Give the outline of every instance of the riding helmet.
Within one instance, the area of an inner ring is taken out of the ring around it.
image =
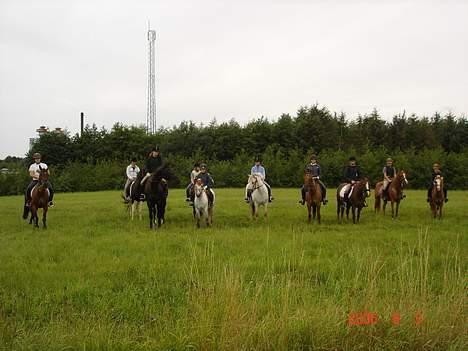
[[[38,159],[41,158],[41,154],[37,152],[35,153],[34,153],[32,158],[34,159]]]
[[[317,160],[317,156],[314,154],[312,154],[310,158],[310,160],[315,160],[316,161]]]
[[[356,158],[353,156],[352,155],[349,159],[349,161],[356,161]]]
[[[386,160],[386,162],[393,162],[393,159],[390,157],[389,156]]]

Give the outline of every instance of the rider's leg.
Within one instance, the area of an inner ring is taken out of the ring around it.
[[[190,201],[191,194],[193,186],[193,183],[189,183],[187,187],[186,188],[186,201]]]
[[[246,185],[245,192],[245,197],[244,199],[247,203],[250,202],[252,190],[252,186],[251,183],[249,183]]]
[[[53,203],[54,191],[50,183],[51,182],[47,182],[47,187],[49,191],[49,201],[48,205],[51,206],[55,205]]]
[[[130,194],[126,193],[128,192],[128,189],[131,183],[131,180],[127,178],[126,182],[124,186],[124,192],[123,190],[124,196],[127,200],[128,198],[129,200]]]
[[[273,200],[272,193],[270,185],[266,182],[264,182],[265,186],[267,187],[268,195],[268,201],[271,202]]]
[[[29,206],[30,205],[31,197],[31,192],[34,187],[38,182],[37,180],[33,180],[28,186],[25,193],[25,205]]]
[[[321,186],[322,196],[322,201],[325,206],[328,202],[326,191],[327,190],[324,184],[321,180],[319,180],[320,188]]]
[[[305,204],[306,192],[305,186],[303,185],[302,184],[301,190],[301,194],[302,200],[298,202],[301,203],[303,205]]]
[[[148,178],[152,175],[151,174],[149,171],[148,174],[147,172],[141,181],[140,183],[142,186],[147,179]]]
[[[209,207],[212,207],[213,205],[214,200],[214,196],[212,191],[210,187],[207,192],[208,200]]]

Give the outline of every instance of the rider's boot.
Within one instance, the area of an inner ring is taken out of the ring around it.
[[[302,205],[306,204],[305,203],[305,199],[306,195],[305,197],[306,193],[304,187],[301,188],[301,193],[302,199],[298,202]]]

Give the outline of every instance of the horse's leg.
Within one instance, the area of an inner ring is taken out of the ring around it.
[[[148,196],[147,198],[147,205],[149,212],[150,228],[151,230],[153,227],[153,218],[152,207],[151,200]]]
[[[195,211],[197,212],[196,216],[197,220],[196,224],[198,229],[199,227],[200,229],[200,219],[201,215],[200,210]]]
[[[387,203],[387,200],[383,200],[383,214],[385,215]]]
[[[354,205],[352,205],[352,209],[351,210],[352,212],[353,224],[356,224],[356,209]]]
[[[443,201],[440,205],[439,210],[439,220],[443,219],[442,218],[442,215]]]
[[[321,218],[320,211],[321,205],[319,204],[317,208],[317,218],[318,224],[321,224]]]
[[[47,225],[46,220],[48,208],[46,204],[46,207],[43,208],[43,219],[42,217],[43,227],[45,229],[47,229]]]
[[[399,208],[400,200],[397,200],[396,205],[396,209],[395,218],[399,217],[398,216]]]
[[[346,220],[348,223],[349,219],[349,215],[350,209],[351,206],[347,205],[346,210]]]
[[[317,208],[315,204],[314,204],[312,208],[313,220],[314,222],[316,218],[316,216],[317,212],[316,214]]]
[[[311,210],[311,205],[308,201],[307,203],[308,213],[308,221],[309,225],[311,222],[311,218],[312,217]]]
[[[360,207],[358,207],[357,210],[357,222],[358,224],[360,220],[360,216],[362,208]]]
[[[392,215],[392,219],[394,219],[394,203],[395,202],[391,201],[391,205]]]
[[[264,217],[267,218],[268,216],[268,209],[267,211],[268,206],[268,202],[264,204]]]
[[[142,219],[142,207],[143,205],[141,201],[137,202],[139,218],[140,222]]]

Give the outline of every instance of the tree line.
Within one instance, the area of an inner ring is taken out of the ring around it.
[[[303,169],[311,153],[316,153],[322,166],[324,181],[330,186],[336,186],[341,180],[341,172],[349,156],[356,156],[365,174],[374,182],[380,180],[385,157],[394,156],[397,168],[405,169],[414,188],[426,187],[430,179],[431,164],[435,161],[441,161],[448,185],[452,188],[468,188],[467,172],[468,166],[468,120],[450,113],[443,116],[437,113],[429,118],[403,114],[395,116],[391,121],[384,120],[376,110],[351,121],[343,114],[332,113],[327,108],[315,105],[308,107],[301,107],[295,116],[284,114],[274,121],[261,117],[242,126],[234,120],[220,123],[213,119],[208,125],[184,122],[170,128],[159,128],[157,135],[148,135],[143,126],[127,126],[117,122],[110,130],[87,124],[82,134],[71,135],[52,132],[42,135],[22,162],[14,159],[7,164],[25,168],[33,152],[40,152],[53,171],[53,182],[58,191],[85,191],[121,188],[124,180],[124,169],[132,157],[138,157],[141,166],[152,146],[159,145],[164,158],[171,166],[184,184],[195,160],[206,160],[218,186],[242,186],[255,156],[261,156],[267,169],[268,180],[274,186],[297,186],[301,183]],[[0,179],[0,195],[20,193],[27,182],[27,172],[15,174],[3,174]]]

